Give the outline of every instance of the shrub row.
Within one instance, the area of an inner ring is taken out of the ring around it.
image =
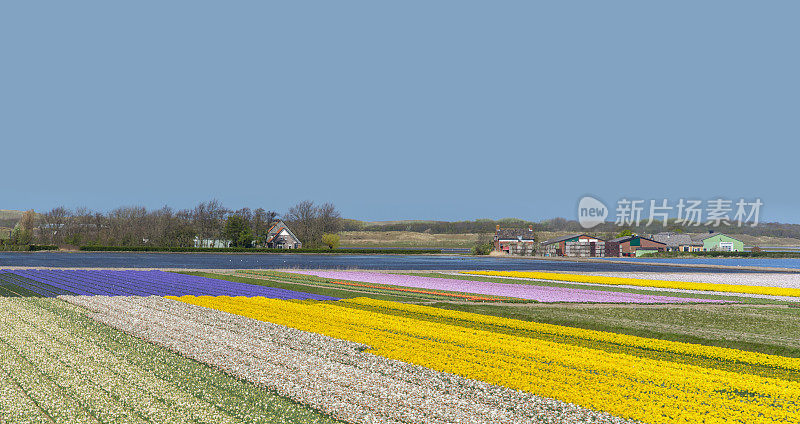
[[[58,246],[52,245],[29,245],[27,250],[30,251],[39,251],[54,250],[58,250],[59,248]]]
[[[225,248],[172,247],[142,246],[81,246],[80,251],[136,252],[166,252],[211,253],[278,253],[282,254],[291,253],[325,253],[348,254],[437,254],[442,253],[441,249],[279,249],[257,248],[237,248],[237,247]]]
[[[0,244],[0,251],[34,251],[55,250],[59,250],[58,246],[46,245],[18,245],[4,244]]]

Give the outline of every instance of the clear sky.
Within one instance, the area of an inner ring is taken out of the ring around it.
[[[49,209],[58,205],[106,210],[122,205],[189,207],[215,197],[231,208],[249,206],[283,211],[301,199],[335,202],[344,216],[369,220],[575,217],[578,198],[589,193],[611,204],[621,197],[652,199],[687,197],[761,197],[765,220],[799,223],[798,144],[800,132],[800,59],[798,52],[800,4],[795,1],[557,2],[381,1],[225,2],[184,1],[1,2],[0,11],[0,209]]]

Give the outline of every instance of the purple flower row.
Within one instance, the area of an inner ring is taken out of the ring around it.
[[[50,297],[62,295],[158,296],[206,295],[213,296],[242,296],[249,297],[260,296],[279,299],[339,300],[337,298],[289,290],[196,276],[158,271],[69,270],[1,270],[7,277],[12,279],[14,284],[44,296]]]
[[[722,301],[717,300],[640,294],[608,291],[541,286],[522,284],[500,283],[454,279],[355,271],[331,271],[303,270],[291,272],[300,274],[311,275],[333,280],[344,280],[427,289],[510,297],[545,302],[578,302],[613,303],[717,303]]]

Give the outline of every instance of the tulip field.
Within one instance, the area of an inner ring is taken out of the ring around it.
[[[330,271],[302,270],[295,273],[315,276],[335,280],[350,280],[363,281],[386,285],[387,284],[425,289],[446,290],[450,291],[472,293],[491,296],[500,296],[544,302],[619,303],[653,303],[720,302],[715,300],[698,299],[692,299],[670,296],[655,296],[618,292],[606,292],[569,288],[547,287],[507,283],[497,283],[407,275],[387,274],[371,272],[347,271]]]
[[[273,288],[269,287],[252,285],[160,271],[122,271],[50,270],[0,270],[0,287],[8,293],[15,293],[23,290],[47,297],[62,295],[154,296],[193,294],[193,295],[262,296],[273,298],[331,300],[335,298]]]
[[[754,300],[721,296],[683,297],[680,293],[578,289],[572,287],[479,281],[464,277],[325,270],[251,271],[223,274],[152,271],[0,269],[0,423],[432,423],[800,423],[800,344],[791,330],[800,320],[795,298]],[[668,330],[672,318],[695,330],[695,335]],[[579,316],[565,325],[551,322]]]
[[[688,282],[657,280],[649,280],[628,278],[570,274],[546,272],[500,271],[468,271],[464,274],[493,276],[525,278],[598,284],[615,285],[625,285],[674,289],[707,291],[752,294],[772,296],[800,297],[800,289],[794,288],[754,286],[735,284],[720,284]]]

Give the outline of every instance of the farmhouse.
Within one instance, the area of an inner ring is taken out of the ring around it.
[[[659,241],[636,235],[630,235],[613,239],[608,241],[606,256],[640,256],[645,253],[662,252],[667,250],[667,244]],[[639,250],[643,251],[637,254]]]
[[[532,226],[529,226],[528,229],[502,229],[497,225],[494,240],[494,250],[508,254],[525,255],[533,255],[535,248],[535,240]]]
[[[540,247],[542,255],[548,256],[585,257],[604,257],[606,252],[604,240],[584,234],[574,234],[566,236],[560,237],[548,240],[541,243]]]
[[[282,220],[277,220],[269,229],[266,236],[266,248],[298,249],[302,247],[302,243]]]
[[[744,250],[744,243],[739,240],[722,233],[715,233],[700,234],[693,237],[693,241],[699,245],[702,244],[702,251],[735,251],[740,252]]]
[[[701,251],[703,246],[702,243],[695,242],[689,234],[685,234],[670,232],[662,232],[652,236],[652,239],[658,242],[665,243],[667,246],[667,251],[675,251],[688,252]]]

